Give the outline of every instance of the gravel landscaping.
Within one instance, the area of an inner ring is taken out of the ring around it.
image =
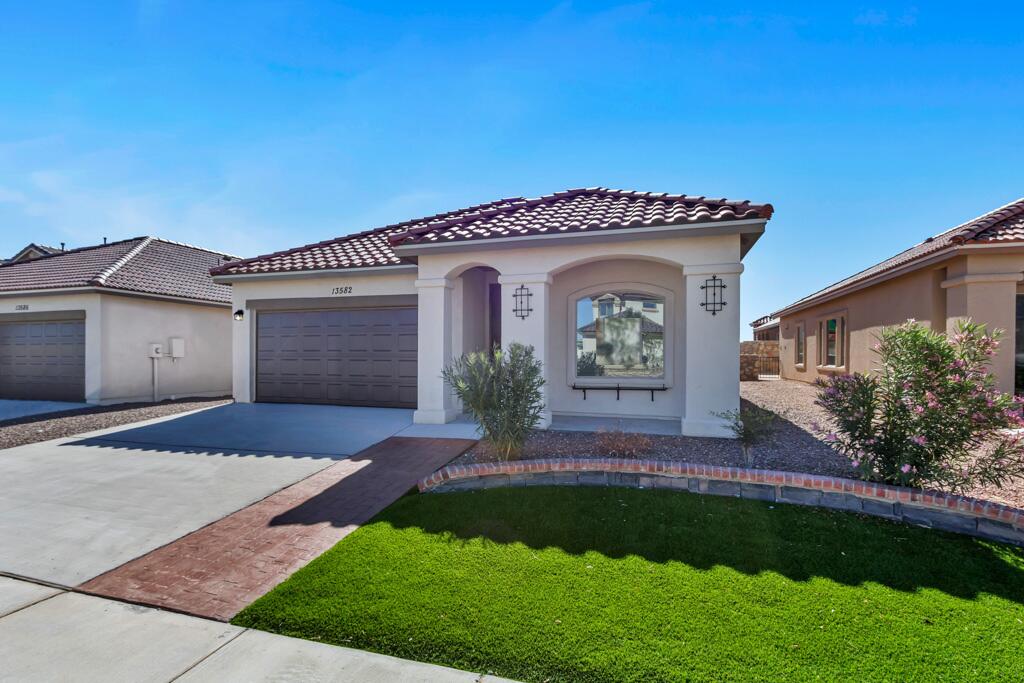
[[[222,398],[208,399],[182,399],[157,403],[135,403],[93,407],[69,411],[36,415],[0,422],[0,449],[72,436],[97,430],[105,429],[208,407],[229,403],[230,399]]]
[[[776,414],[778,418],[772,442],[754,449],[754,468],[857,478],[846,458],[817,437],[811,424],[828,424],[828,414],[815,404],[816,388],[808,383],[785,380],[740,382],[741,401],[745,404],[752,404]],[[745,463],[739,445],[731,439],[646,435],[651,446],[642,457],[726,466],[744,467]],[[550,430],[533,434],[528,441],[521,459],[561,457],[589,458],[609,456],[599,446],[600,435],[593,433]],[[1017,480],[1000,487],[981,487],[966,494],[1017,507],[1024,507],[1024,480]],[[480,444],[456,460],[454,464],[493,461],[484,444]]]
[[[813,421],[825,422],[823,410],[813,404],[814,388],[801,382],[781,381],[741,382],[741,397],[744,404],[753,404],[779,415],[772,442],[754,450],[754,464],[755,468],[817,473],[833,476],[851,476],[853,472],[845,458],[812,434],[810,426]],[[650,449],[640,457],[739,467],[746,466],[740,447],[733,439],[707,438],[680,436],[645,435],[650,441]],[[601,450],[598,444],[600,435],[595,433],[551,430],[532,434],[521,458],[528,459],[558,457],[605,457],[609,454]],[[485,445],[481,444],[460,457],[455,463],[485,462],[492,459]]]

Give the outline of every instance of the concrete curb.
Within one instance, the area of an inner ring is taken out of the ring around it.
[[[988,501],[933,491],[900,487],[842,478],[800,473],[716,466],[673,461],[647,460],[558,458],[445,466],[417,483],[420,492],[446,492],[500,487],[550,485],[593,486],[620,486],[636,488],[660,488],[775,502],[815,506],[857,512],[926,527],[986,538],[1024,547],[1024,510]]]

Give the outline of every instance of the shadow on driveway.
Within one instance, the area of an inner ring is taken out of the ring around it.
[[[335,458],[352,455],[412,425],[412,411],[403,409],[286,404],[234,403],[150,425],[128,429],[75,441],[65,445],[88,446],[177,453]]]

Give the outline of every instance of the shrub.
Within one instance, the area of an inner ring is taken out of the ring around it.
[[[1022,425],[1020,400],[998,391],[988,367],[998,345],[999,330],[987,333],[984,326],[968,321],[960,323],[952,337],[932,331],[911,320],[902,325],[883,329],[874,348],[881,364],[875,375],[843,375],[819,382],[818,404],[829,413],[835,429],[825,433],[825,440],[848,456],[862,478],[900,485],[936,488],[961,493],[982,484],[998,485],[1024,473],[1024,446],[1017,431]]]
[[[465,408],[480,426],[483,439],[501,459],[511,459],[518,455],[531,431],[537,424],[544,406],[541,389],[544,383],[541,362],[535,357],[533,347],[512,342],[506,351],[496,347],[489,352],[475,352],[462,357],[443,370],[443,379],[453,389]]]
[[[650,452],[653,447],[653,440],[645,434],[625,432],[620,429],[615,430],[599,431],[596,440],[597,450],[603,455],[622,458],[635,458]]]
[[[727,411],[715,414],[729,422],[729,427],[740,444],[743,452],[745,464],[748,468],[753,466],[753,447],[770,440],[774,434],[776,417],[774,413],[755,406],[742,406],[740,410]]]

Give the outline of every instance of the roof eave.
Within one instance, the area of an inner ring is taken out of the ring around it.
[[[397,264],[397,265],[344,268],[318,269],[295,270],[253,273],[215,274],[211,276],[215,283],[226,284],[258,279],[262,280],[273,279],[297,279],[323,277],[328,276],[335,277],[347,275],[379,275],[409,273],[416,273],[418,268],[415,264]]]
[[[830,292],[817,296],[812,296],[798,301],[771,314],[776,319],[821,304],[899,276],[953,256],[966,247],[961,245],[951,245],[925,256],[909,261],[894,268],[883,271]]]
[[[394,253],[403,257],[459,251],[470,251],[494,248],[500,249],[521,248],[545,245],[557,240],[573,240],[579,243],[614,241],[629,241],[686,236],[697,236],[738,234],[745,238],[745,248],[741,246],[741,257],[746,254],[764,231],[768,218],[756,218],[724,221],[711,221],[638,228],[622,228],[577,232],[464,240],[445,242],[405,244],[393,247]]]
[[[109,294],[187,303],[191,304],[224,307],[231,307],[231,301],[204,299],[140,291],[97,285],[84,285],[80,286],[65,286],[61,287],[0,291],[0,298],[11,298],[25,296],[37,297],[38,296],[95,293],[100,294]]]

